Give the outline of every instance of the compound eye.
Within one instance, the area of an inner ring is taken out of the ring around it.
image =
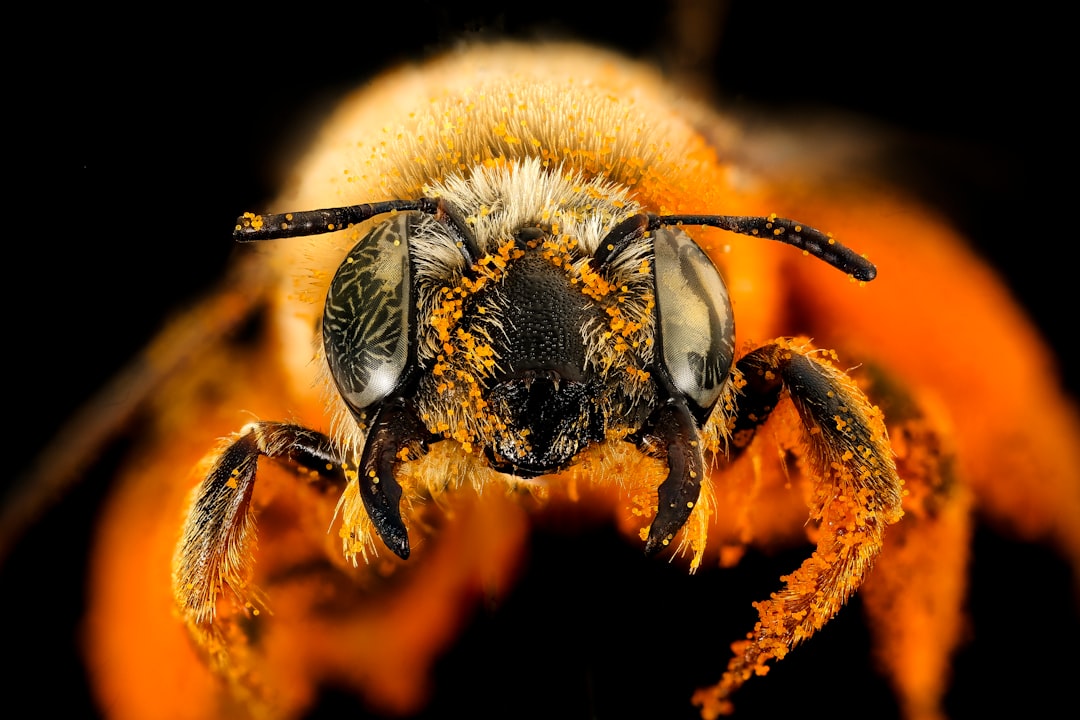
[[[734,323],[728,292],[721,276],[709,258],[691,238],[679,229],[662,227],[653,232],[655,277],[658,327],[663,365],[674,385],[697,408],[692,408],[699,422],[705,419],[720,396],[732,365],[734,354]]]
[[[410,310],[413,304],[408,240],[411,214],[400,214],[376,227],[356,244],[339,267],[329,287],[325,305],[322,328],[324,348],[331,372],[340,393],[359,422],[366,419],[368,409],[387,398],[398,384],[408,365],[412,332]]]

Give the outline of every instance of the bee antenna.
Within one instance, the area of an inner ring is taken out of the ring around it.
[[[253,213],[245,213],[238,218],[233,233],[234,240],[240,242],[253,242],[300,237],[322,234],[338,231],[366,221],[378,215],[396,212],[416,211],[431,215],[448,226],[457,236],[467,265],[471,266],[480,257],[475,237],[456,208],[442,199],[420,198],[413,200],[393,200],[334,208],[298,212],[260,215]]]
[[[834,239],[831,235],[793,220],[778,217],[774,214],[764,217],[752,216],[698,215],[658,215],[648,214],[649,229],[672,225],[697,225],[714,227],[736,233],[778,241],[794,246],[861,281],[872,281],[877,275],[876,267],[867,259]]]

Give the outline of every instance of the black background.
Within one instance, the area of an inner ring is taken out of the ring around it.
[[[167,6],[156,16],[111,15],[99,9],[49,18],[24,29],[34,42],[14,67],[8,215],[8,346],[14,360],[9,467],[21,469],[64,419],[152,336],[162,319],[205,290],[227,262],[234,217],[272,197],[283,159],[272,151],[302,137],[334,98],[382,67],[476,38],[581,39],[606,44],[647,60],[671,56],[671,6],[642,11],[600,5],[582,18],[584,3],[546,2],[543,8],[482,3],[413,3],[385,8],[394,18],[370,10],[322,11],[313,6],[233,18]],[[870,117],[903,139],[904,154],[890,172],[954,220],[1001,273],[1058,351],[1069,387],[1077,383],[1068,246],[1071,205],[1060,202],[1072,185],[1065,173],[1075,154],[1056,77],[1064,73],[1060,17],[1040,17],[1027,7],[996,16],[949,17],[919,5],[879,6],[856,13],[810,4],[733,3],[716,21],[719,51],[709,71],[718,95],[737,109],[764,109],[785,120],[822,107]],[[546,530],[537,540],[528,576],[500,613],[478,617],[474,630],[444,663],[436,716],[462,706],[483,717],[496,710],[562,717],[632,717],[664,708],[686,718],[688,689],[713,680],[726,661],[728,643],[753,622],[750,606],[805,554],[756,559],[758,568],[686,579],[681,569],[642,560],[638,550],[607,534],[576,539]],[[1050,663],[1040,655],[1080,643],[1067,571],[1044,549],[1015,544],[980,526],[973,577],[974,641],[960,652],[948,705],[955,717],[972,717],[984,707],[1029,713],[1070,701],[1076,659]],[[67,623],[77,616],[81,547],[39,530],[31,534],[3,575],[4,617],[18,625],[13,638],[27,675],[63,678],[64,696],[33,696],[38,712],[86,701]],[[882,681],[872,674],[857,601],[817,637],[775,668],[768,682],[754,681],[737,697],[740,717],[794,710],[806,701],[838,716],[888,717],[896,712]],[[621,614],[656,613],[679,629],[702,603],[732,610],[733,624],[713,630],[714,647],[675,642],[657,658],[637,649],[617,626]],[[82,488],[67,500],[72,536],[91,526],[95,488]],[[829,684],[866,693],[859,707],[830,705]],[[593,614],[557,619],[555,607],[586,605]],[[18,674],[8,677],[17,696],[29,683]],[[621,686],[632,703],[618,706],[611,690]],[[481,687],[487,676],[488,696],[460,694]],[[1048,638],[1047,607],[1059,615]],[[972,347],[972,364],[988,362]]]

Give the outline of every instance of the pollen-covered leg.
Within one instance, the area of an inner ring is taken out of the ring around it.
[[[410,556],[409,538],[400,510],[402,488],[394,476],[394,469],[406,459],[414,459],[427,450],[428,443],[433,437],[409,402],[397,398],[384,404],[378,410],[364,448],[359,467],[359,487],[361,499],[377,533],[389,549],[404,560]]]
[[[282,423],[258,422],[246,426],[239,437],[218,454],[207,476],[195,490],[173,564],[173,589],[175,600],[190,627],[209,625],[215,618],[217,600],[224,589],[228,587],[244,607],[251,605],[253,589],[249,585],[252,567],[252,552],[255,539],[255,525],[251,502],[259,456],[285,460],[309,471],[319,480],[344,486],[345,480],[341,460],[327,436],[300,426]]]
[[[747,354],[737,364],[746,383],[747,407],[771,407],[781,388],[787,392],[805,426],[806,461],[814,482],[810,518],[818,524],[817,550],[792,574],[783,578],[786,585],[767,600],[755,605],[760,617],[752,633],[732,646],[735,654],[719,684],[696,692],[693,702],[701,706],[703,717],[710,718],[732,711],[728,697],[752,675],[767,673],[769,660],[782,659],[790,649],[826,624],[858,587],[881,549],[884,527],[901,517],[901,483],[896,472],[882,418],[854,383],[816,351],[785,341],[778,341]],[[744,435],[765,419],[741,418]]]
[[[948,685],[952,652],[960,640],[964,623],[963,610],[972,524],[972,498],[966,484],[960,481],[948,416],[931,398],[916,398],[895,381],[871,369],[867,391],[885,412],[890,438],[905,485],[904,521],[889,531],[889,539],[860,595],[870,620],[877,660],[893,683],[905,720],[939,720],[944,717],[940,703]]]
[[[667,546],[687,521],[699,498],[704,464],[699,432],[684,402],[668,402],[655,410],[649,422],[651,428],[646,435],[649,439],[660,443],[666,453],[668,474],[658,489],[658,507],[657,514],[650,527],[645,547],[646,554],[654,554]]]

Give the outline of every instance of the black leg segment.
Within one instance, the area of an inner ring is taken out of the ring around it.
[[[255,483],[258,457],[263,456],[292,463],[303,470],[310,482],[330,483],[344,489],[346,481],[342,460],[330,439],[321,433],[294,424],[267,422],[256,422],[245,427],[238,438],[220,453],[207,476],[195,491],[179,545],[174,557],[173,584],[178,603],[191,611],[196,623],[212,620],[218,593],[227,586],[241,599],[247,596],[246,586],[251,572],[251,554],[255,532],[251,501]]]

